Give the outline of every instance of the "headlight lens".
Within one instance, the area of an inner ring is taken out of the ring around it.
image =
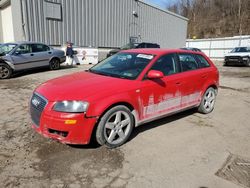
[[[86,112],[89,105],[88,102],[78,101],[60,101],[62,102],[58,102],[54,105],[53,110],[60,112],[66,112],[75,113]]]

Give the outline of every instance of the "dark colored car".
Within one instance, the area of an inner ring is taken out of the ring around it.
[[[237,47],[235,48],[225,56],[224,61],[224,66],[235,64],[238,65],[244,65],[250,67],[250,47]]]
[[[120,48],[112,50],[107,54],[107,57],[109,57],[117,53],[122,50],[134,49],[147,48],[160,48],[160,45],[156,43],[148,43],[145,42],[141,43],[129,43],[125,45]]]
[[[212,62],[204,53],[180,50],[148,49],[132,49],[120,52],[104,60],[88,70],[61,77],[48,81],[36,88],[30,101],[30,112],[34,129],[46,137],[52,138],[58,140],[63,143],[74,144],[89,144],[91,137],[95,138],[97,142],[110,148],[116,147],[121,145],[127,141],[133,129],[141,124],[192,108],[197,108],[199,112],[206,114],[212,112],[214,108],[219,81],[219,74],[217,69]]]
[[[197,52],[202,52],[200,49],[191,47],[184,47],[186,48],[181,48],[179,49],[185,50],[189,50]]]

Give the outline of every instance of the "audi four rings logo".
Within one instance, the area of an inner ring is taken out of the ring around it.
[[[31,101],[34,106],[37,107],[39,106],[40,102],[37,98],[33,98],[32,101]]]

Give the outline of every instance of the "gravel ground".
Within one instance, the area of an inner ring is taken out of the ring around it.
[[[250,67],[223,67],[221,62],[216,62],[220,72],[220,87],[215,109],[211,114],[203,115],[192,110],[166,118],[143,125],[135,129],[129,141],[119,148],[111,150],[93,145],[81,146],[68,146],[43,137],[36,133],[31,127],[28,112],[28,102],[33,90],[44,81],[63,75],[84,70],[89,67],[81,65],[75,68],[64,67],[57,71],[50,71],[46,70],[22,72],[7,80],[0,80],[1,113],[0,118],[0,187],[75,187],[138,187],[215,188],[236,188],[242,186],[216,176],[216,172],[221,168],[229,155],[233,154],[247,158],[250,156],[250,123]]]

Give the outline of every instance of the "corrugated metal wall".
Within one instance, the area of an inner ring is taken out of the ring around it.
[[[208,56],[212,59],[217,60],[217,59],[220,60],[224,59],[224,56],[230,52],[233,48],[240,46],[244,47],[245,46],[250,46],[250,35],[246,35],[244,36],[239,36],[231,37],[219,38],[199,39],[188,39],[186,42],[186,46],[189,47],[195,47],[200,49]]]
[[[22,0],[22,10],[24,19],[26,38],[27,40],[44,42],[51,45],[62,45],[66,43],[66,41],[72,41],[75,45],[80,46],[109,47],[119,47],[129,42],[129,37],[132,36],[139,37],[140,41],[159,43],[162,47],[177,47],[184,46],[185,42],[187,25],[187,20],[182,18],[177,17],[155,8],[141,2],[137,2],[133,0],[51,0],[48,2],[61,3],[62,7],[62,20],[60,21],[46,19],[44,13],[44,0]],[[138,12],[138,19],[132,15],[133,11]]]

